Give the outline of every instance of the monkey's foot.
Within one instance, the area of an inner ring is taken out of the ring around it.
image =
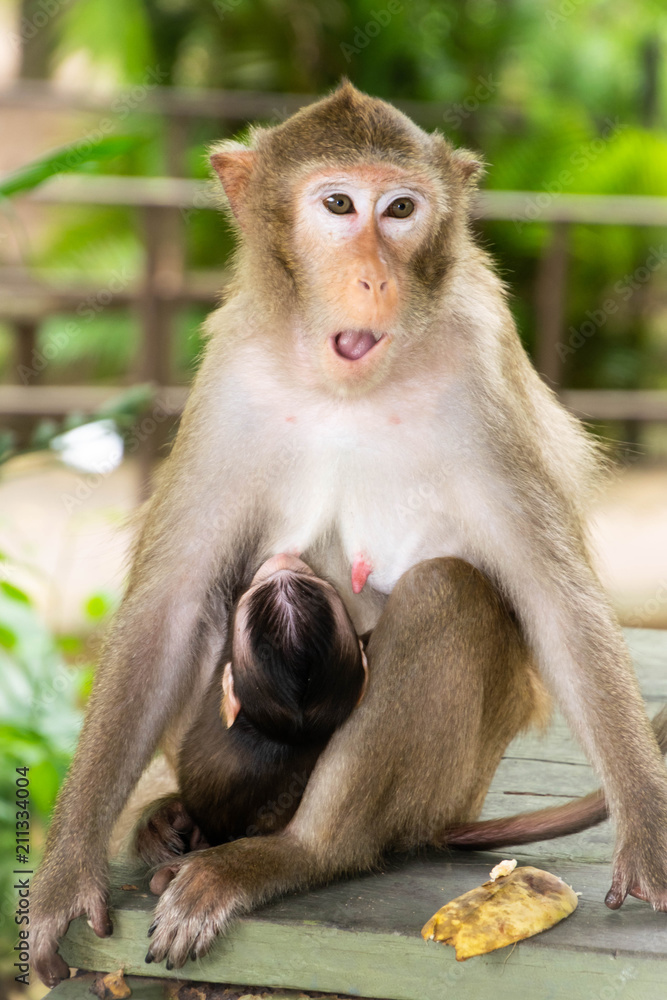
[[[134,835],[135,849],[139,855],[148,865],[152,866],[166,862],[192,851],[200,850],[209,846],[199,829],[195,824],[177,795],[171,795],[157,800],[150,805],[139,822]]]
[[[164,890],[155,912],[155,919],[149,931],[152,941],[146,957],[148,963],[166,960],[168,969],[181,967],[188,958],[199,958],[208,952],[217,935],[225,932],[235,918],[289,890],[295,890],[331,878],[332,872],[323,868],[317,858],[313,857],[295,837],[285,832],[274,836],[244,838],[190,855],[162,866],[151,881],[151,888],[157,892]]]
[[[606,907],[617,909],[621,906],[628,895],[648,902],[654,910],[667,912],[667,831],[645,838],[646,844],[641,840],[619,850],[615,860],[611,887],[605,898]]]
[[[233,918],[247,909],[242,892],[234,884],[219,848],[213,848],[162,866],[151,880],[151,890],[162,894],[155,912],[155,919],[148,933],[152,940],[145,959],[146,963],[166,961],[166,969],[179,968],[188,960],[200,958],[207,953],[217,935],[225,930]]]

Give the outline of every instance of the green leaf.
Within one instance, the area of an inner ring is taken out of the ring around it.
[[[94,666],[90,666],[81,670],[80,672],[78,684],[78,692],[80,701],[84,706],[87,702],[91,694],[95,672]]]
[[[74,655],[80,653],[83,647],[83,641],[79,636],[68,634],[56,638],[56,645],[61,652],[66,655]]]
[[[85,605],[85,611],[87,616],[92,619],[97,620],[101,619],[107,615],[111,609],[111,603],[105,596],[101,594],[90,596]]]
[[[0,581],[0,590],[8,597],[13,600],[21,603],[30,605],[31,603],[29,596],[22,590],[7,581]]]
[[[116,136],[106,136],[96,140],[78,141],[59,148],[0,179],[0,197],[9,197],[35,188],[54,175],[64,173],[87,172],[100,161],[118,156],[135,148],[144,141],[142,136],[120,135]]]
[[[23,725],[13,725],[9,723],[0,723],[0,741],[4,763],[12,759],[11,767],[16,763],[26,764],[30,767],[53,752],[49,739],[31,726]]]
[[[2,624],[0,624],[0,647],[10,650],[16,646],[18,639],[16,633]]]
[[[55,755],[51,759],[43,760],[37,764],[32,765],[30,771],[30,790],[32,802],[42,814],[48,815],[51,810],[66,769],[66,760],[60,755]]]
[[[140,383],[129,388],[125,391],[109,400],[96,411],[96,417],[107,417],[119,420],[128,415],[134,419],[149,408],[155,397],[155,388],[149,383]]]

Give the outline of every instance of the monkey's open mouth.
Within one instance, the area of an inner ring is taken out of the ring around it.
[[[384,334],[375,334],[369,330],[346,330],[338,333],[332,339],[334,349],[339,356],[351,361],[356,361],[364,356],[383,338]]]

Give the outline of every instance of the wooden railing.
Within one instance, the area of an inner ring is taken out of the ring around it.
[[[185,213],[191,209],[215,209],[220,201],[214,184],[177,177],[125,177],[64,175],[53,179],[26,197],[39,204],[85,204],[129,206],[135,209],[140,220],[145,250],[143,275],[113,292],[107,307],[137,308],[141,316],[141,358],[133,377],[153,383],[166,408],[178,413],[187,390],[174,385],[168,361],[174,306],[195,302],[213,305],[226,280],[224,273],[184,270]],[[523,226],[535,221],[550,225],[552,234],[538,267],[536,282],[537,369],[558,390],[562,373],[562,350],[570,227],[574,224],[652,226],[667,226],[667,198],[576,195],[545,196],[544,192],[482,191],[477,198],[474,215],[481,220],[519,220]],[[49,313],[72,311],[100,286],[66,277],[51,268],[38,271],[7,265],[0,268],[0,316],[14,325],[17,346],[12,385],[0,385],[0,415],[61,416],[74,410],[93,413],[120,387],[39,385],[39,377],[23,385],[18,373],[31,366],[39,325]],[[237,124],[255,118],[283,117],[310,100],[307,95],[165,90],[157,87],[147,92],[140,111],[164,115],[169,119],[170,167],[176,175],[182,171],[188,121],[203,116]],[[634,391],[570,390],[561,392],[564,403],[584,418],[635,421],[667,421],[667,391]],[[61,94],[41,84],[25,84],[0,92],[0,107],[21,106],[27,109],[108,111],[112,101],[82,95]],[[446,106],[404,101],[401,106],[424,126],[441,123]]]

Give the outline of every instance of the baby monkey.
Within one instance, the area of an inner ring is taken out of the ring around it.
[[[271,833],[283,828],[293,816],[316,761],[332,735],[362,699],[367,684],[367,664],[361,641],[336,590],[294,555],[279,554],[264,562],[236,606],[231,632],[231,659],[223,657],[197,714],[181,745],[178,761],[179,793],[153,802],[136,831],[136,849],[149,865],[167,861],[181,854],[245,836]]]

